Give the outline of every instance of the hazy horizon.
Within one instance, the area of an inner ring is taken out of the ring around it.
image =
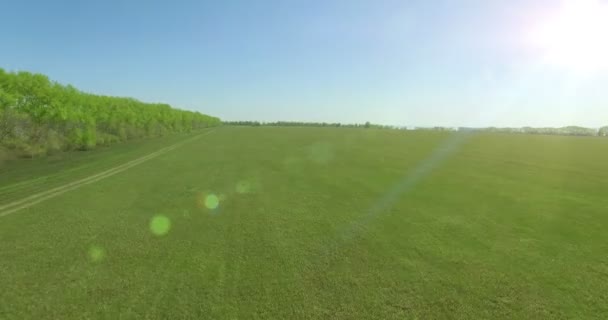
[[[608,5],[602,0],[561,1],[557,0],[513,1],[498,4],[479,1],[416,1],[406,4],[401,1],[315,1],[286,3],[278,1],[249,2],[227,1],[222,3],[190,1],[170,4],[153,1],[111,1],[90,3],[26,1],[5,4],[6,12],[28,13],[7,15],[0,23],[0,31],[5,47],[0,53],[0,67],[8,71],[19,70],[42,73],[63,84],[71,84],[84,92],[132,97],[142,101],[168,103],[177,108],[195,110],[228,120],[372,123],[401,126],[490,127],[560,127],[573,125],[596,128],[608,125],[608,57],[608,46],[600,41],[608,28]]]

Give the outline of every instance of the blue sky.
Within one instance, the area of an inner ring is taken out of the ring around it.
[[[2,3],[0,25],[0,67],[9,70],[24,70],[43,73],[62,83],[69,83],[87,92],[134,97],[144,101],[169,103],[178,108],[197,110],[229,120],[284,120],[358,122],[371,121],[376,123],[419,126],[558,126],[574,124],[595,127],[608,124],[608,72],[599,69],[584,73],[544,62],[537,48],[530,47],[526,41],[529,30],[535,23],[560,6],[560,0],[522,0],[500,1],[464,0],[419,1],[357,0],[267,1],[147,1],[125,0],[86,1],[41,1],[21,0]]]

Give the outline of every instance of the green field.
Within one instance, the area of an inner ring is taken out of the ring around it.
[[[126,170],[4,216],[0,208],[0,319],[417,319],[608,319],[608,139],[596,137],[472,134],[334,128],[222,127]],[[189,135],[152,140],[135,141],[98,150],[6,164],[0,171],[0,206],[82,179],[193,137]]]

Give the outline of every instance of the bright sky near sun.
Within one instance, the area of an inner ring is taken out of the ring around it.
[[[608,124],[608,0],[521,0],[499,1],[474,0],[406,1],[399,0],[225,1],[162,1],[140,0],[68,1],[4,1],[0,23],[0,68],[43,73],[62,83],[70,83],[87,92],[134,97],[144,101],[169,103],[176,107],[197,110],[229,120],[273,120],[361,122],[419,126],[553,126],[578,125],[597,127]]]

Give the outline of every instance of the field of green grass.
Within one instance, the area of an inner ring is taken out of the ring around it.
[[[332,128],[222,127],[127,170],[3,216],[0,208],[0,319],[463,319],[608,319],[608,138],[448,133]],[[0,170],[0,206],[90,176],[187,139],[193,136],[177,136],[133,142],[91,152],[64,155],[59,159],[39,159],[10,163]]]

